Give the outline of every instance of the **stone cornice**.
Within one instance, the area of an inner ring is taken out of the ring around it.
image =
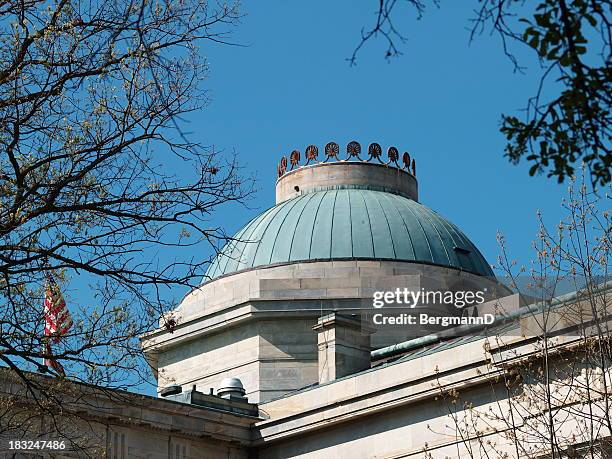
[[[453,389],[462,389],[492,381],[503,373],[502,369],[491,369],[487,367],[488,360],[483,347],[484,339],[462,345],[462,361],[459,365],[454,357],[457,349],[450,349],[414,360],[390,364],[381,368],[376,368],[317,387],[260,405],[261,412],[271,418],[256,424],[254,434],[254,445],[260,445],[283,439],[365,416],[406,405],[433,399],[443,391]]]

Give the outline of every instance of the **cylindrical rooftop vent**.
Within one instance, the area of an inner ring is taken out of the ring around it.
[[[245,390],[241,381],[237,378],[226,378],[222,380],[217,391],[217,395],[224,399],[239,398],[244,398]]]

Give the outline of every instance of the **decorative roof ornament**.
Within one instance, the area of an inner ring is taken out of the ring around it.
[[[405,168],[408,170],[410,170],[411,159],[409,153],[404,151],[402,160]]]
[[[318,155],[318,148],[314,145],[309,145],[306,149],[305,155],[306,157],[307,162],[306,160],[305,166],[309,164],[311,160],[316,162]]]
[[[356,141],[352,141],[347,144],[346,149],[347,155],[346,159],[339,159],[340,147],[337,142],[330,142],[326,144],[324,149],[325,157],[324,161],[318,161],[318,155],[319,151],[317,145],[309,145],[306,149],[304,155],[306,160],[304,166],[314,163],[326,163],[332,159],[341,162],[349,162],[353,161],[368,162],[375,160],[382,165],[396,168],[404,171],[416,177],[416,160],[412,158],[408,152],[404,152],[401,158],[401,165],[399,150],[394,146],[390,146],[387,150],[388,161],[383,160],[382,155],[383,151],[381,145],[375,142],[371,143],[368,147],[368,153],[369,157],[365,160],[360,157],[361,151],[361,144]],[[300,168],[301,152],[293,149],[288,158],[283,155],[277,168],[278,178],[282,177],[287,171],[289,166],[290,171]]]
[[[287,169],[287,158],[284,156],[283,156],[280,161],[278,167],[278,172],[279,178],[283,175],[284,175]]]
[[[326,162],[330,159],[333,158],[337,159],[339,154],[339,145],[335,142],[329,142],[325,147],[326,160],[322,162]]]
[[[290,160],[291,168],[289,169],[293,170],[295,167],[299,166],[300,156],[301,156],[299,150],[293,150],[290,155]]]
[[[397,148],[393,146],[392,146],[388,148],[387,154],[389,159],[389,163],[386,164],[394,163],[397,166],[399,167],[398,162],[399,156],[399,152]]]
[[[371,143],[368,148],[369,157],[368,160],[376,159],[380,162],[382,163],[381,157],[382,155],[382,150],[381,146],[377,143]]]
[[[347,146],[346,150],[348,155],[347,160],[351,158],[357,158],[361,160],[360,156],[359,156],[361,152],[361,146],[358,142],[354,141],[351,141]]]

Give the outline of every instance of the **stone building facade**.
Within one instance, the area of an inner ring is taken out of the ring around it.
[[[544,410],[517,413],[513,405],[528,389],[537,392],[537,381],[525,378],[509,389],[508,379],[517,377],[517,368],[539,355],[537,322],[533,317],[542,305],[514,293],[497,281],[484,257],[459,228],[419,202],[415,160],[391,147],[384,160],[380,145],[371,144],[366,155],[355,141],[348,145],[346,159],[340,159],[339,146],[330,142],[321,156],[315,146],[308,147],[303,167],[297,150],[279,164],[275,205],[246,224],[217,256],[201,286],[186,296],[172,314],[177,324],[173,330],[162,327],[142,337],[142,345],[158,381],[159,398],[132,395],[98,404],[107,407],[94,414],[104,456],[112,459],[141,458],[372,458],[553,457],[545,442],[531,452],[516,449],[517,432],[535,439]],[[399,291],[419,292],[483,292],[483,300],[473,307],[445,303],[372,305],[377,292]],[[608,389],[597,386],[599,395],[584,403],[570,392],[565,401],[580,413],[597,411],[597,455],[608,458]],[[557,356],[581,352],[583,341],[574,321],[559,313],[554,340]],[[431,318],[458,317],[457,326],[445,327],[435,323],[410,326],[378,323],[374,315],[398,316],[423,314]],[[559,449],[578,451],[586,442],[577,413],[559,432]],[[570,305],[585,309],[579,292],[554,300],[560,312]],[[586,362],[575,377],[589,380],[592,370]],[[488,316],[494,319],[486,323],[473,319]],[[588,457],[595,457],[592,438]],[[596,381],[610,381],[606,373]]]

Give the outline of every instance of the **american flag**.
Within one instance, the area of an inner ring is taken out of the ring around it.
[[[52,355],[51,342],[58,343],[62,337],[68,332],[73,323],[71,316],[59,287],[53,278],[49,273],[47,281],[47,286],[44,303],[44,313],[45,323],[44,334],[46,338],[45,347],[45,353],[50,356]],[[55,358],[49,357],[44,359],[44,364],[62,375],[66,374],[61,364]]]
[[[50,274],[48,280],[44,303],[45,326],[44,333],[51,341],[55,343],[59,342],[60,338],[68,332],[73,323],[71,316],[65,301],[57,284]]]

